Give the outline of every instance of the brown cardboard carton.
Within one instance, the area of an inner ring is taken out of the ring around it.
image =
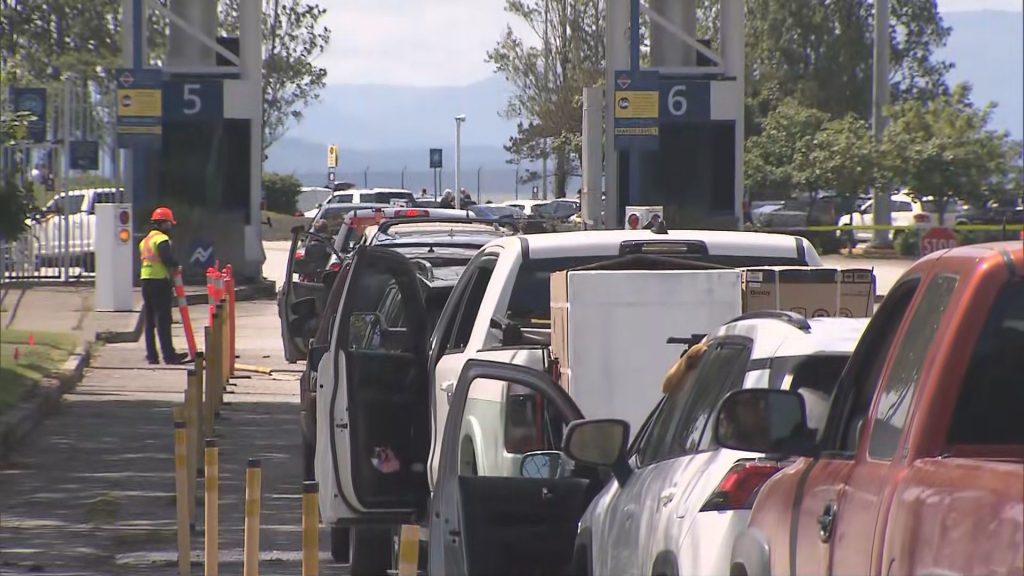
[[[872,270],[866,269],[839,270],[832,268],[805,268],[768,267],[744,269],[743,293],[744,313],[762,310],[783,310],[795,312],[808,318],[819,317],[869,317],[873,308],[875,279]]]
[[[568,324],[569,314],[568,291],[568,271],[558,271],[550,274],[551,327],[551,354],[557,361],[559,365],[559,383],[568,390],[569,344]]]
[[[840,294],[840,317],[871,317],[874,311],[876,290],[876,279],[872,269],[841,269],[842,279]]]

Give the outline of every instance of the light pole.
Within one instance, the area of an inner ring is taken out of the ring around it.
[[[461,209],[461,125],[466,121],[466,114],[460,114],[455,116],[456,130],[455,168],[455,188],[454,192],[455,198],[455,209]]]

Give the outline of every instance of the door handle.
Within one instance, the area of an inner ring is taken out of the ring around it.
[[[819,537],[822,542],[826,543],[830,541],[833,533],[835,516],[837,509],[835,501],[831,501],[826,504],[822,513],[817,519],[819,527]]]
[[[455,381],[451,380],[440,383],[439,387],[440,391],[446,393],[448,402],[450,404],[456,383]]]
[[[661,507],[665,507],[669,505],[674,499],[678,491],[674,488],[672,488],[662,492],[660,495],[659,500]]]

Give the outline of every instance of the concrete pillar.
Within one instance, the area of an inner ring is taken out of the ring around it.
[[[169,67],[206,66],[212,67],[216,63],[214,50],[197,39],[179,26],[172,24],[169,29],[167,61]],[[217,0],[171,0],[169,7],[171,12],[182,19],[198,32],[210,39],[216,39],[219,20],[217,10]]]
[[[606,196],[605,207],[606,215],[605,228],[617,228],[623,216],[619,207],[618,166],[618,154],[614,147],[614,107],[615,71],[629,68],[629,2],[614,0],[605,3],[606,15],[605,49],[606,53],[605,88],[604,98],[605,114],[604,171],[604,188]]]
[[[745,106],[745,0],[720,0],[720,42],[726,76],[735,78],[735,89],[738,95],[736,99],[735,144],[735,208],[738,228],[742,228],[742,205],[744,194],[744,166]]]
[[[602,123],[603,109],[602,90],[598,87],[589,87],[583,89],[582,178],[583,176],[581,199],[582,217],[587,224],[588,228],[603,228],[601,216],[602,203],[601,198],[602,189],[601,184],[602,132]]]
[[[262,8],[262,0],[241,0],[239,8],[240,30],[240,57],[242,80],[248,84],[255,96],[250,133],[251,142],[250,155],[250,224],[246,227],[245,240],[245,259],[250,262],[259,262],[260,267],[265,258],[262,247],[262,228],[260,208],[261,199],[263,150],[262,143],[263,132],[262,121],[262,34],[261,30]]]
[[[651,55],[651,64],[656,67],[679,67],[696,65],[696,52],[694,48],[686,43],[657,23],[653,23],[650,27]],[[674,26],[695,39],[697,19],[696,0],[650,0],[649,5],[651,10],[662,16]]]

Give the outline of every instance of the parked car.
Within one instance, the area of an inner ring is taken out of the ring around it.
[[[30,233],[37,241],[35,254],[37,267],[48,267],[61,266],[65,263],[71,266],[79,267],[88,272],[93,272],[95,267],[96,204],[117,202],[123,190],[112,188],[95,188],[68,191],[59,193],[44,206],[39,217],[30,223]]]
[[[494,219],[507,219],[516,220],[528,218],[526,214],[518,208],[495,204],[476,204],[468,207],[468,210],[473,213],[476,217]]]
[[[1012,241],[961,247],[931,254],[915,263],[893,286],[867,327],[833,393],[823,429],[809,430],[803,399],[791,391],[766,389],[736,391],[723,400],[716,419],[716,442],[729,448],[770,452],[780,459],[797,457],[795,463],[766,482],[757,497],[747,528],[734,543],[729,574],[861,574],[865,575],[986,574],[1024,574],[1024,431],[1021,359],[1024,344],[1024,244]],[[771,423],[756,439],[744,423]]]
[[[773,265],[822,265],[817,254],[806,240],[782,235],[713,231],[670,231],[665,235],[642,231],[591,231],[504,238],[490,242],[468,263],[441,314],[427,348],[417,344],[428,336],[425,322],[406,326],[401,346],[372,354],[351,347],[349,327],[361,313],[376,310],[378,301],[355,304],[369,286],[388,284],[410,287],[417,272],[407,263],[396,258],[374,257],[372,265],[360,264],[358,252],[353,259],[330,348],[318,362],[316,478],[324,488],[320,497],[322,519],[329,525],[377,527],[378,531],[365,542],[354,541],[353,558],[367,555],[366,549],[383,546],[381,539],[390,542],[390,528],[403,519],[423,520],[431,489],[436,489],[446,441],[445,423],[449,415],[449,400],[468,360],[477,359],[550,370],[550,273],[631,255],[653,253],[728,266]],[[402,483],[384,482],[367,451],[368,438],[404,438],[402,462],[409,474]],[[510,453],[502,441],[486,445],[460,445],[458,452],[467,470],[497,453],[507,464],[501,470],[515,470],[522,453]],[[525,408],[515,389],[503,383],[491,397],[509,409]],[[401,301],[408,319],[424,315],[417,294],[407,287]],[[389,390],[377,408],[368,407],[370,390]],[[379,249],[367,247],[359,253],[373,256]]]
[[[417,206],[416,198],[412,192],[402,189],[383,188],[361,189],[352,188],[333,192],[329,197],[313,209],[305,213],[305,217],[315,217],[317,210],[323,205],[336,203],[341,204],[383,204],[395,207],[409,208]]]
[[[657,405],[627,451],[604,463],[616,477],[592,503],[580,521],[575,552],[574,574],[728,574],[733,540],[746,525],[752,503],[761,485],[782,468],[782,463],[765,460],[762,454],[723,449],[712,440],[711,417],[722,398],[732,390],[762,388],[790,390],[805,397],[811,428],[822,428],[833,389],[868,319],[826,318],[807,319],[792,312],[751,312],[727,323],[703,340],[707,350],[697,363],[686,362],[687,372],[678,377],[683,384],[670,391]],[[577,422],[579,427],[609,427],[609,420]],[[613,421],[628,438],[628,422]],[[660,382],[639,382],[637,386],[659,386]]]
[[[1011,200],[1007,201],[992,201],[979,206],[967,207],[956,216],[956,225],[971,224],[991,224],[1000,225],[1004,223],[1009,224],[1024,224],[1024,205],[1018,201]]]
[[[905,193],[896,193],[891,195],[890,204],[892,226],[899,228],[908,228],[917,225],[940,225],[938,209],[935,202],[928,198],[923,202]],[[856,212],[845,214],[838,220],[838,226],[847,225],[870,226],[874,224],[873,212],[874,200],[866,200]],[[944,217],[945,225],[950,226],[954,223],[961,209],[960,205],[952,201],[947,207]],[[873,236],[873,230],[854,230],[854,237],[856,242],[863,242],[870,241]],[[902,233],[899,229],[889,236],[894,240]],[[836,235],[848,236],[849,232],[840,232]]]

